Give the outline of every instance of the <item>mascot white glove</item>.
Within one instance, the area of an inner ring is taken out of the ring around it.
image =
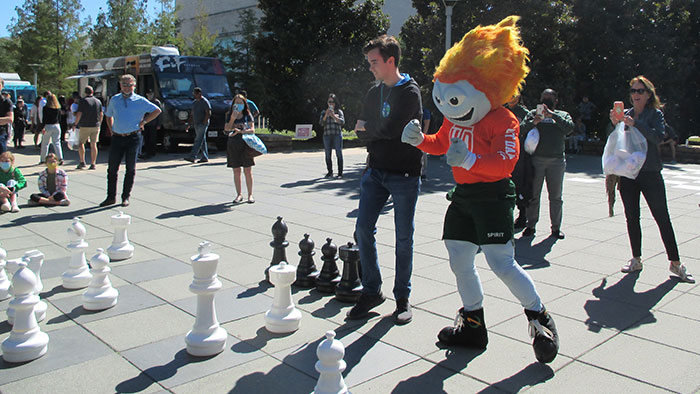
[[[421,144],[424,140],[424,136],[421,131],[421,127],[420,122],[416,119],[412,119],[404,128],[401,138],[401,142],[409,144],[413,146],[417,146]]]
[[[452,138],[450,146],[446,154],[446,161],[449,166],[454,167],[461,167],[467,170],[471,169],[475,162],[477,157],[473,152],[469,151],[464,141],[458,138]]]

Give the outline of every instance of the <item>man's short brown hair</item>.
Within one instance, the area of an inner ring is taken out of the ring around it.
[[[368,52],[376,48],[378,49],[385,63],[390,57],[394,57],[395,66],[398,68],[401,54],[400,46],[397,40],[392,36],[384,34],[368,42],[363,49],[363,54],[367,56]]]

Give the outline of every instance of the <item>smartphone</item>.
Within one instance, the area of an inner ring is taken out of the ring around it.
[[[613,118],[618,122],[623,120],[625,115],[624,114],[624,103],[621,101],[615,101],[613,107]]]
[[[539,104],[537,105],[536,114],[539,116],[543,118],[544,118],[544,106],[543,104]]]

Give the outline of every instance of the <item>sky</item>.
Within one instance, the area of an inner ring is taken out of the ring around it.
[[[15,9],[19,5],[24,4],[25,0],[0,0],[0,27],[0,37],[7,37],[10,35],[7,28],[10,24],[12,18],[17,16]],[[90,16],[94,24],[101,7],[105,12],[107,9],[107,0],[80,0],[85,10],[82,16],[85,17]],[[150,2],[149,12],[151,15],[155,15],[154,6],[155,8],[154,2]]]

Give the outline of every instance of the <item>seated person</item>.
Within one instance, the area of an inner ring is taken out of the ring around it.
[[[20,210],[17,204],[17,192],[26,186],[26,181],[19,169],[14,167],[14,156],[10,151],[6,151],[0,155],[0,211],[5,212],[19,212]]]
[[[669,145],[671,152],[671,164],[676,164],[676,146],[679,139],[673,128],[665,122],[665,131],[664,140],[660,144],[660,146]]]
[[[579,153],[579,143],[586,140],[586,127],[581,118],[579,117],[575,121],[574,132],[569,136],[565,138],[568,142],[568,146],[569,152]]]
[[[67,207],[70,203],[66,193],[67,192],[68,178],[64,170],[58,168],[58,160],[55,154],[49,153],[46,157],[45,163],[47,168],[39,175],[38,184],[40,193],[31,194],[29,203],[34,204],[50,206],[54,206],[59,205]]]

